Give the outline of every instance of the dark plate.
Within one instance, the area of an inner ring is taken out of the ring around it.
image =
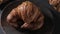
[[[19,1],[14,1],[10,3],[4,8],[2,13],[1,16],[1,24],[3,28],[3,29],[6,33],[7,34],[51,34],[53,30],[54,27],[52,21],[48,18],[46,16],[45,21],[45,23],[42,29],[40,31],[40,29],[35,31],[29,32],[23,32],[19,31],[12,27],[8,24],[7,24],[6,20],[6,16],[10,13],[10,11],[19,5],[23,2],[25,1],[21,0]],[[47,19],[46,20],[46,18],[47,18]],[[48,19],[49,19],[49,20],[48,21]]]

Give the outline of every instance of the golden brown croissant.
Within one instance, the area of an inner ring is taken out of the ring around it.
[[[19,28],[22,28],[34,30],[39,29],[43,26],[44,18],[43,14],[41,13],[37,6],[36,6],[32,3],[28,1],[23,2],[21,5],[20,5],[11,11],[7,17],[7,22],[11,24],[12,26],[17,27],[18,27],[17,22],[18,19],[22,19],[24,22],[24,24],[20,26],[22,27]]]

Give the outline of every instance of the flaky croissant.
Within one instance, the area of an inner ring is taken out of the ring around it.
[[[43,26],[44,18],[43,14],[42,14],[37,6],[32,3],[28,1],[23,2],[21,5],[20,5],[15,8],[8,14],[7,18],[7,22],[11,24],[9,25],[15,26],[13,27],[18,27],[17,20],[20,19],[24,21],[24,24],[19,27],[21,28],[34,30],[39,29]]]
[[[48,0],[50,5],[52,5],[56,11],[57,10],[59,13],[60,11],[60,0]]]

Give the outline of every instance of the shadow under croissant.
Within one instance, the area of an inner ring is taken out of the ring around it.
[[[6,20],[6,16],[10,13],[10,11],[16,7],[24,1],[15,1],[13,2],[12,2],[6,6],[3,10],[2,14],[1,15],[1,23],[4,30],[7,34],[50,34],[53,32],[54,28],[54,24],[50,18],[45,16],[44,24],[42,28],[34,31],[26,30],[22,29],[18,28],[20,27],[16,28],[18,30],[17,33],[15,29],[14,31],[15,28],[14,28],[7,24]],[[19,24],[20,26],[21,24],[22,23]],[[17,22],[19,23],[19,21]],[[32,2],[32,1],[31,0],[31,2]],[[12,6],[11,7],[11,5],[12,5]],[[7,27],[7,28],[6,29],[6,27]],[[11,31],[11,29],[12,29],[12,30]],[[7,31],[8,31],[8,32],[7,33]],[[18,32],[19,30],[19,33]]]

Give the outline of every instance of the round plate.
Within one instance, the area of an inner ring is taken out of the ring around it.
[[[7,24],[6,20],[6,16],[10,13],[10,11],[19,5],[23,2],[25,2],[21,0],[19,1],[14,1],[10,3],[4,8],[2,13],[1,16],[1,24],[3,28],[3,29],[6,33],[7,34],[51,34],[53,30],[53,24],[51,20],[47,20],[50,19],[46,17],[45,19],[45,23],[42,29],[43,30],[39,30],[32,32],[27,33],[29,32],[21,32],[12,27],[8,24]]]

